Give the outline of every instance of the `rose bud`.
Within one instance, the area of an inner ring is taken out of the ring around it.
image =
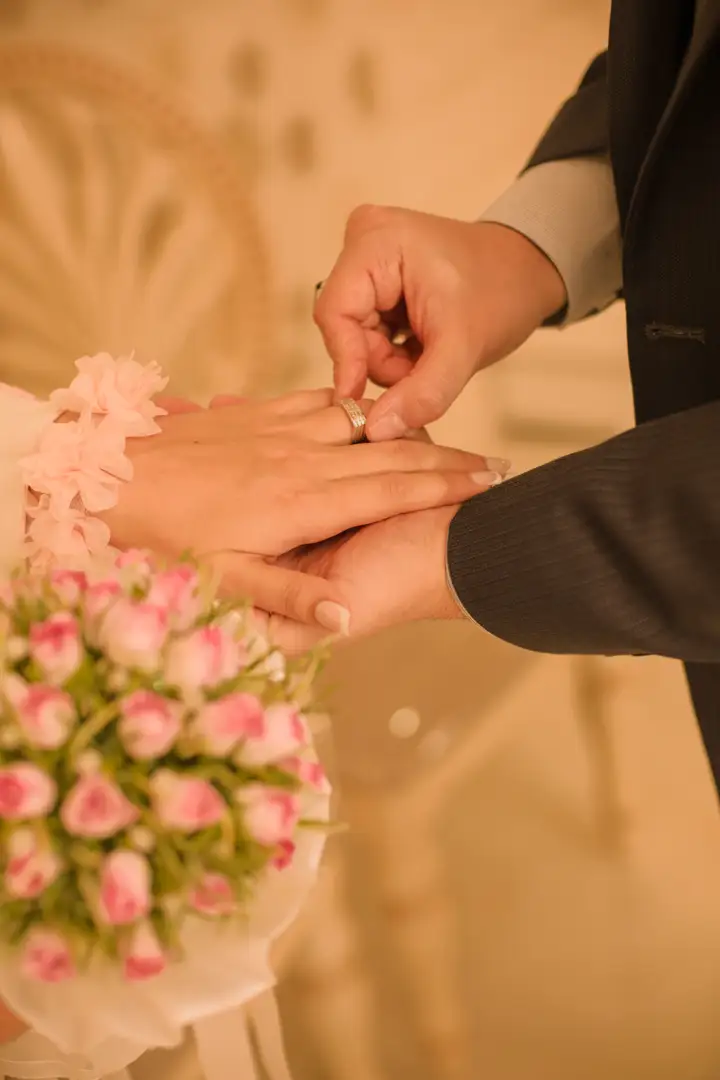
[[[185,637],[173,642],[168,651],[165,672],[166,682],[187,692],[196,691],[202,687],[213,687],[236,676],[240,672],[242,660],[240,648],[237,642],[219,626],[206,626],[192,632]]]
[[[46,816],[56,803],[57,790],[54,780],[34,764],[24,762],[18,762],[0,769],[0,818],[7,820],[29,820]]]
[[[81,776],[65,798],[60,811],[60,818],[66,830],[76,836],[101,839],[113,836],[135,822],[140,813],[114,782],[99,774],[89,774]]]
[[[158,938],[150,922],[145,920],[133,929],[124,960],[124,976],[130,981],[138,981],[154,977],[161,974],[166,966],[166,959]]]
[[[258,698],[248,693],[235,693],[205,705],[201,710],[193,726],[194,731],[201,736],[206,752],[215,756],[224,757],[241,741],[262,739],[266,727],[262,705]]]
[[[208,782],[202,779],[190,776],[182,776],[166,769],[157,772],[151,779],[153,808],[161,824],[167,829],[187,833],[193,833],[213,826],[222,820],[228,810],[227,805],[217,790]]]
[[[275,853],[272,860],[272,866],[279,871],[285,869],[291,865],[295,854],[296,846],[294,842],[286,839],[281,841],[277,846]]]
[[[120,737],[129,755],[137,760],[155,759],[164,755],[170,750],[181,730],[181,711],[178,703],[170,701],[151,691],[138,690],[128,696],[120,703],[121,717],[118,727]]]
[[[108,579],[95,582],[88,587],[84,599],[84,610],[86,619],[92,623],[97,622],[106,612],[112,603],[120,597],[122,593],[121,585],[114,579]]]
[[[233,889],[227,877],[219,873],[207,872],[203,876],[197,886],[191,890],[189,897],[190,906],[198,913],[210,916],[226,916],[235,912],[237,905]]]
[[[77,604],[87,589],[87,577],[82,571],[59,569],[52,572],[50,580],[53,589],[61,601],[69,606]]]
[[[75,672],[80,664],[83,654],[78,625],[76,619],[68,613],[61,612],[53,615],[44,621],[32,626],[29,635],[29,644],[30,654],[42,671],[45,678],[53,685],[61,685]]]
[[[264,721],[264,730],[257,736],[251,735],[244,740],[237,756],[238,761],[247,766],[260,766],[276,762],[295,753],[309,744],[310,738],[306,720],[300,711],[293,705],[280,703],[272,705],[265,710]]]
[[[31,746],[41,749],[56,749],[65,743],[77,718],[74,702],[68,694],[58,688],[32,683],[28,684],[18,676],[7,675],[2,684],[2,692],[14,710],[19,726],[27,743]]]
[[[172,569],[157,573],[152,580],[147,598],[148,602],[167,610],[172,626],[177,629],[186,630],[195,622],[202,610],[202,604],[199,592],[199,577],[197,571],[189,564],[182,564]]]
[[[99,634],[100,643],[115,663],[144,671],[155,671],[160,665],[161,653],[167,637],[168,626],[167,615],[163,609],[145,602],[134,602],[121,597],[109,609],[103,619]]]
[[[15,829],[10,835],[7,842],[8,860],[5,872],[5,886],[9,896],[20,899],[31,899],[40,895],[48,886],[54,882],[61,870],[61,861],[48,845],[40,844],[34,829],[21,827]]]
[[[251,838],[263,846],[276,847],[283,841],[291,838],[299,819],[300,806],[298,797],[294,794],[281,789],[271,788],[258,784],[239,790],[237,798],[244,807],[243,821],[246,829]]]
[[[151,876],[149,863],[144,855],[131,851],[114,851],[106,857],[102,865],[99,901],[100,916],[104,922],[110,925],[123,925],[132,923],[147,915],[151,908]]]
[[[295,756],[281,760],[277,763],[279,768],[297,777],[302,785],[313,789],[320,794],[330,794],[331,788],[325,770],[319,761],[308,758],[303,758]]]
[[[75,976],[75,966],[69,946],[62,936],[55,931],[37,926],[31,929],[25,940],[22,959],[22,971],[27,977],[47,983],[56,983]]]

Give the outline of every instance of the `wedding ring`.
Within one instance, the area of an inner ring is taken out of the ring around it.
[[[344,410],[352,426],[351,437],[350,441],[351,445],[361,442],[365,440],[365,431],[367,419],[363,410],[359,404],[353,399],[342,399],[336,403]]]

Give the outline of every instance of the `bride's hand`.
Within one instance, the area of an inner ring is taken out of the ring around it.
[[[259,608],[307,623],[317,622],[331,630],[343,629],[344,616],[342,591],[331,582],[265,561],[302,545],[318,542],[358,526],[412,511],[460,502],[490,486],[494,478],[483,457],[412,440],[350,446],[351,425],[344,411],[333,404],[331,390],[297,392],[269,401],[248,400],[216,409],[172,413],[161,421],[162,433],[156,437],[128,441],[127,452],[135,468],[133,480],[122,487],[118,505],[104,516],[119,547],[144,547],[171,558],[189,549],[197,555],[221,554],[228,589],[248,595]]]

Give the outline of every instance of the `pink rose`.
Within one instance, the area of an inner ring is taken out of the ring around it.
[[[238,758],[244,764],[250,766],[262,766],[294,754],[309,744],[310,738],[306,720],[295,705],[281,703],[269,706],[265,711],[263,732],[255,736],[251,735],[243,741]]]
[[[234,677],[239,673],[241,665],[241,654],[239,644],[219,626],[206,626],[194,631],[187,636],[173,642],[168,651],[165,673],[167,682],[186,691],[194,691],[202,687],[212,687]]]
[[[298,797],[294,794],[281,789],[268,788],[258,784],[242,789],[239,794],[239,800],[244,806],[244,825],[251,838],[263,846],[276,847],[283,841],[290,839],[298,822],[300,810]]]
[[[22,971],[27,977],[44,982],[53,983],[63,981],[74,976],[76,972],[72,955],[67,943],[58,932],[38,926],[31,929],[25,940],[23,952]]]
[[[147,760],[163,756],[170,750],[181,730],[181,711],[178,704],[170,701],[151,691],[138,690],[126,697],[120,704],[122,714],[118,727],[120,736],[129,755],[137,760]]]
[[[5,874],[5,885],[8,893],[12,898],[29,899],[37,897],[56,879],[61,869],[61,861],[48,845],[41,845],[33,829],[21,827],[14,830],[10,835],[7,842],[8,858]]]
[[[304,786],[309,787],[322,794],[329,794],[331,788],[324,769],[319,761],[307,758],[294,757],[281,760],[277,764],[281,769],[296,776]]]
[[[172,569],[158,573],[152,580],[147,601],[167,610],[173,627],[184,630],[193,624],[202,611],[202,604],[199,592],[199,578],[195,568],[186,564],[181,564]]]
[[[115,561],[115,565],[120,569],[125,570],[129,569],[139,572],[143,577],[147,577],[153,572],[154,566],[151,555],[147,550],[130,548],[118,554]]]
[[[155,605],[121,598],[111,606],[104,618],[100,630],[100,642],[115,663],[145,671],[154,671],[160,664],[161,652],[167,638],[168,624],[166,612]]]
[[[211,916],[223,916],[231,914],[236,910],[237,905],[233,889],[228,878],[221,874],[208,872],[204,874],[200,882],[190,893],[189,902],[192,908],[198,913]]]
[[[206,752],[216,756],[226,756],[240,740],[259,739],[263,736],[266,727],[262,705],[258,698],[249,693],[233,693],[219,700],[205,705],[200,712],[193,727],[202,737]]]
[[[66,797],[60,811],[61,820],[66,830],[71,834],[76,836],[101,839],[113,836],[135,822],[140,813],[114,782],[99,774],[88,774],[80,777]]]
[[[217,824],[226,814],[228,807],[219,793],[209,782],[195,777],[180,776],[170,770],[164,769],[157,772],[152,778],[153,807],[160,822],[165,828],[185,833],[193,833]]]
[[[154,418],[165,414],[165,410],[153,403],[152,398],[167,385],[168,379],[162,375],[160,367],[154,362],[144,365],[135,360],[133,354],[115,359],[107,352],[91,356],[86,356],[76,361],[77,374],[68,388],[54,391],[49,399],[61,411],[81,413],[89,409],[92,413],[109,416],[120,422],[127,435],[140,436],[155,434],[160,430]]]
[[[124,972],[125,978],[131,981],[138,981],[154,977],[162,973],[166,966],[166,959],[158,938],[150,922],[146,920],[137,925],[132,932],[127,952],[124,961]]]
[[[51,585],[62,602],[70,606],[77,604],[87,588],[87,579],[84,572],[64,569],[54,570],[51,576]]]
[[[25,762],[18,762],[0,769],[0,818],[7,820],[29,820],[46,816],[56,803],[57,789],[54,780],[35,765]]]
[[[86,617],[91,620],[96,620],[105,614],[112,603],[120,596],[122,591],[119,583],[111,578],[94,583],[88,587],[85,595],[84,608]]]
[[[126,925],[146,916],[151,908],[151,877],[149,863],[144,855],[131,851],[115,851],[105,858],[101,873],[100,896],[100,915],[104,922],[110,925]]]
[[[41,669],[49,682],[55,685],[63,684],[77,669],[82,659],[83,651],[77,620],[70,613],[58,612],[42,622],[34,624],[30,630],[29,638],[30,654]]]
[[[8,675],[3,682],[1,690],[15,711],[18,723],[28,744],[41,749],[56,749],[65,743],[77,717],[75,708],[72,698],[62,690],[33,683],[29,684],[17,676]]]
[[[278,870],[283,870],[289,867],[292,863],[296,849],[294,842],[286,839],[281,841],[277,846],[272,862],[272,866]]]

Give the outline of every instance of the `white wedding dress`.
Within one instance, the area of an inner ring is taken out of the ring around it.
[[[247,933],[237,940],[209,940],[207,928],[193,931],[187,960],[158,978],[145,998],[126,984],[108,979],[99,993],[95,982],[82,985],[82,975],[57,994],[58,987],[27,989],[14,974],[14,961],[0,952],[0,999],[7,993],[10,1008],[56,1038],[50,1038],[31,1028],[18,1039],[0,1046],[0,1077],[28,1080],[256,1080],[257,1073],[248,1032],[251,1023],[269,1080],[289,1080],[272,988],[274,980],[269,957],[271,943],[292,923],[316,876],[323,845],[322,834],[309,832],[298,845],[297,865],[262,888],[248,920]],[[43,430],[55,418],[55,407],[3,386],[0,395],[0,574],[18,563],[24,534],[24,489],[18,462],[34,450]],[[84,1053],[67,1053],[67,1045],[75,1041],[77,1002],[82,1001]],[[328,818],[329,798],[325,797],[312,816]]]

